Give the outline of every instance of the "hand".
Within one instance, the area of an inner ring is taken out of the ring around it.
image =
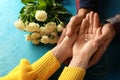
[[[90,12],[90,10],[83,8],[81,8],[80,10],[79,8],[78,15],[74,16],[70,19],[70,21],[67,25],[66,29],[65,30],[62,34],[57,44],[59,44],[63,39],[66,35],[69,36],[73,34],[73,31],[76,26],[81,24],[82,21],[85,17],[88,12]]]
[[[101,36],[101,27],[99,27],[99,19],[96,18],[98,18],[98,14],[97,13],[89,12],[91,13],[87,14],[86,18],[83,20],[81,25],[80,28],[78,36],[73,46],[73,56],[72,60],[69,65],[70,66],[74,66],[81,67],[85,69],[86,69],[88,64],[91,57],[97,49],[99,45],[99,39],[100,41],[99,37]]]
[[[92,10],[85,8],[80,8],[78,11],[78,15],[84,15],[82,16],[86,17],[86,14],[90,12]]]
[[[74,28],[76,28],[76,26],[81,24],[82,20],[83,20],[88,12],[90,12],[90,10],[83,8],[79,9],[79,10],[77,15],[72,17],[67,25],[67,26],[62,33],[62,34],[57,44],[60,44],[64,38],[65,36],[69,36],[73,34],[74,30],[73,32]],[[72,58],[70,58],[66,60],[65,63],[65,64],[69,64],[69,63],[71,59]],[[72,53],[71,51],[70,53]]]
[[[88,69],[89,68],[98,62],[106,50],[113,38],[114,38],[115,34],[115,30],[114,30],[112,25],[108,23],[104,25],[102,29],[102,36],[100,37],[101,39],[100,38],[101,42],[100,44],[101,44],[98,49],[92,57],[88,65]]]
[[[68,36],[64,36],[64,37],[58,45],[57,43],[57,46],[51,50],[52,52],[56,57],[60,63],[61,64],[68,58],[72,57],[72,50],[73,44],[76,39],[78,30],[78,27],[74,27],[73,31],[72,29],[72,34]],[[76,19],[70,19],[72,20],[68,23],[71,24],[71,22],[76,22],[74,20]],[[61,34],[64,34],[66,29],[62,31],[64,32]],[[67,27],[70,25],[65,26]]]

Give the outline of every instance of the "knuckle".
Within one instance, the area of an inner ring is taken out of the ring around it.
[[[73,21],[77,19],[77,16],[72,16],[74,17],[71,17],[70,21]]]
[[[110,35],[110,37],[114,37],[116,33],[114,28],[112,24],[108,23],[107,22],[106,27],[108,27],[108,31]]]

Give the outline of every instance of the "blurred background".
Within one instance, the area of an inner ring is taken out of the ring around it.
[[[56,45],[46,45],[42,44],[35,46],[37,45],[34,45],[30,42],[25,41],[25,37],[24,36],[26,32],[21,31],[16,28],[15,29],[14,23],[18,18],[20,9],[24,6],[23,5],[20,0],[0,0],[0,77],[5,75],[17,65],[19,64],[19,62],[22,58],[26,58],[27,59],[32,63],[41,57],[46,52],[55,46]],[[119,51],[120,43],[120,36],[116,36],[111,43],[109,47],[100,61],[96,65],[91,68],[87,70],[87,75],[85,76],[85,80],[120,80],[120,75],[119,77],[120,71],[120,49]],[[120,4],[119,6],[120,0],[98,0],[100,1],[98,6],[101,19],[102,20],[106,19],[115,15],[116,14],[120,13]],[[66,9],[71,13],[74,15],[76,14],[76,4],[75,0],[64,0],[63,4]],[[62,70],[65,65],[64,65],[49,79],[52,80],[57,80],[58,77]]]

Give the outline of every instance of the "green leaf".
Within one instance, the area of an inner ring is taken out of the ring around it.
[[[21,0],[22,3],[26,4],[32,2],[34,2],[34,0]]]
[[[20,10],[20,14],[24,13],[25,6]]]
[[[37,0],[39,1],[37,7],[37,8],[41,10],[45,10],[47,6],[46,2],[43,0]]]
[[[52,4],[54,0],[45,0],[45,2],[49,5],[51,5]]]

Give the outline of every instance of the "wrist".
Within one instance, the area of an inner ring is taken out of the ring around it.
[[[61,64],[67,59],[67,55],[65,55],[65,54],[61,48],[61,47],[57,45],[56,47],[51,50],[51,51],[55,57],[56,57],[60,64]]]
[[[69,66],[74,67],[78,67],[82,68],[86,70],[88,65],[89,59],[81,56],[82,57],[77,56],[79,57],[73,57],[69,65]]]

